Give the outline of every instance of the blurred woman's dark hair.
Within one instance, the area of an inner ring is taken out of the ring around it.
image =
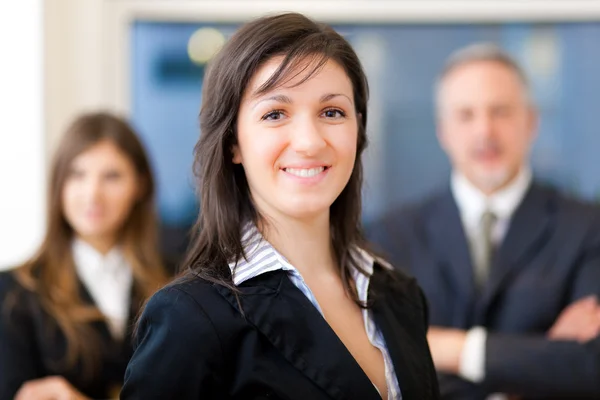
[[[241,102],[252,78],[265,63],[274,57],[282,57],[283,61],[268,81],[259,89],[259,93],[264,93],[287,84],[297,76],[303,75],[299,84],[311,78],[330,60],[343,68],[352,84],[358,123],[358,137],[356,161],[349,182],[330,208],[330,222],[333,246],[347,291],[358,304],[358,298],[351,282],[350,268],[355,267],[362,271],[354,257],[353,248],[364,245],[361,229],[361,191],[363,175],[361,155],[367,144],[366,132],[367,116],[368,84],[359,59],[347,40],[330,27],[313,21],[300,14],[289,13],[265,17],[246,24],[234,34],[208,66],[204,81],[200,119],[201,134],[195,149],[194,170],[197,180],[201,209],[194,231],[195,235],[183,265],[187,270],[187,277],[196,276],[236,291],[228,264],[244,257],[240,228],[248,220],[260,227],[261,217],[253,204],[243,167],[232,162],[232,150],[237,140],[236,123]]]

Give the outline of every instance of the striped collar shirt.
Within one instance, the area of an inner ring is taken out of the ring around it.
[[[280,270],[287,271],[291,282],[302,292],[321,314],[324,318],[323,312],[317,300],[297,269],[286,260],[270,243],[265,240],[254,224],[248,223],[242,231],[242,243],[247,258],[229,263],[232,273],[233,282],[237,286],[248,280],[265,273]],[[380,350],[384,360],[386,380],[389,400],[402,399],[401,393],[394,369],[393,364],[382,333],[375,323],[371,309],[363,309],[362,312],[366,333],[371,344]],[[356,285],[359,300],[363,302],[367,301],[370,278],[373,273],[375,258],[358,247],[355,254],[362,267],[368,274],[367,276],[354,269],[352,275]],[[387,263],[382,263],[387,267]]]

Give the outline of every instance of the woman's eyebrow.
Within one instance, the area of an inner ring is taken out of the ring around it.
[[[291,104],[292,102],[291,98],[287,96],[283,95],[274,95],[269,97],[261,99],[255,103],[252,109],[256,108],[260,103],[267,101],[274,101],[287,104]]]
[[[353,103],[352,99],[348,96],[344,94],[340,93],[329,93],[331,94],[326,94],[321,97],[320,101],[321,103],[326,102],[336,97],[340,97],[341,96],[346,98],[352,105]]]

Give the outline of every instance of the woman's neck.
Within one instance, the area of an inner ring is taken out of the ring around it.
[[[76,236],[77,239],[82,241],[86,243],[93,248],[99,253],[105,255],[109,253],[112,248],[116,246],[117,242],[116,237],[94,237],[80,236]]]
[[[331,237],[329,221],[329,215],[325,215],[309,221],[303,221],[287,219],[283,221],[274,221],[267,219],[258,227],[267,241],[295,267],[300,273],[304,277],[326,274],[339,274],[335,255],[331,241]]]

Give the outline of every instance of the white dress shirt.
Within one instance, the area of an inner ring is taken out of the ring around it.
[[[496,221],[492,231],[492,240],[497,247],[501,243],[509,227],[511,217],[523,199],[532,181],[532,173],[529,166],[525,166],[508,186],[490,196],[486,196],[473,185],[461,174],[455,171],[451,178],[451,190],[458,207],[463,227],[469,244],[471,247],[475,237],[478,233],[479,225],[482,216],[485,211],[491,211],[496,217]],[[459,376],[474,383],[482,382],[485,377],[485,349],[487,337],[487,331],[482,327],[474,327],[468,331],[459,366]]]
[[[317,300],[297,269],[288,262],[270,243],[265,240],[254,224],[248,222],[242,230],[242,239],[244,250],[246,254],[246,259],[241,259],[236,262],[229,263],[234,284],[239,285],[245,281],[270,271],[281,270],[287,271],[291,281],[308,299],[323,316],[323,312]],[[363,322],[370,343],[380,351],[383,357],[386,381],[388,392],[386,397],[390,400],[402,400],[401,389],[395,373],[394,366],[383,335],[374,320],[371,309],[362,309]],[[356,284],[359,300],[363,302],[367,302],[369,285],[374,266],[375,259],[362,249],[357,248],[355,255],[357,260],[368,274],[368,276],[362,274],[355,269],[352,270],[352,275]],[[392,269],[392,267],[383,260],[377,260],[380,265]],[[378,392],[378,388],[373,385]]]
[[[77,274],[79,278],[87,289],[98,308],[106,318],[110,330],[113,337],[121,339],[125,333],[127,321],[129,317],[133,276],[131,268],[119,248],[114,248],[104,255],[100,253],[87,243],[79,239],[75,239],[72,244],[73,257]]]

